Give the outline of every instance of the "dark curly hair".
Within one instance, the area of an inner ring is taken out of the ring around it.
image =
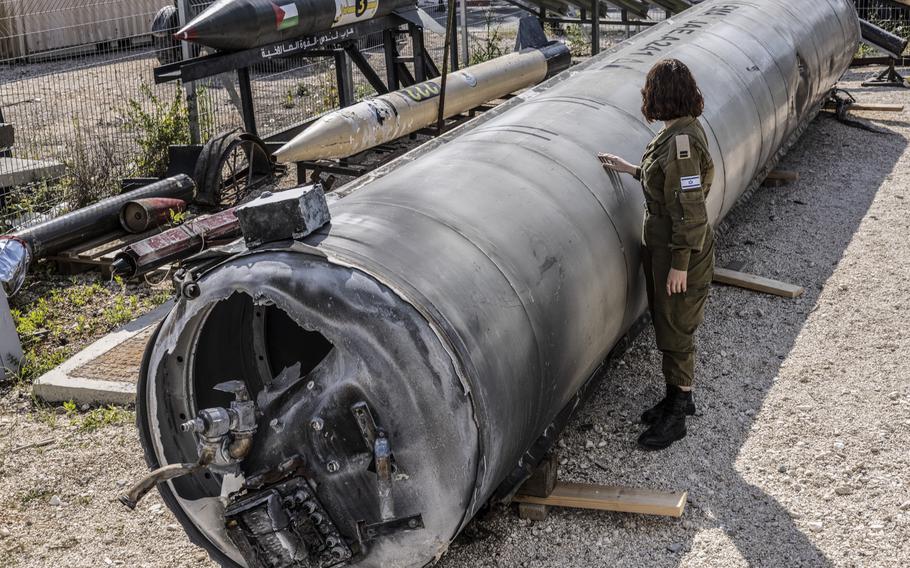
[[[702,94],[688,67],[678,59],[665,59],[655,63],[648,73],[644,87],[641,92],[643,99],[641,111],[648,122],[665,121],[687,116],[698,117],[703,113],[704,102]]]

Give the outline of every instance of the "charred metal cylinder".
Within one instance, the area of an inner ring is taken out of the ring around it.
[[[148,273],[166,264],[186,258],[216,244],[222,244],[227,239],[232,239],[240,234],[240,224],[235,214],[235,207],[218,213],[197,218],[177,227],[151,236],[145,239],[129,245],[116,255],[112,264],[112,271],[119,276],[131,278]]]
[[[861,29],[861,33],[863,40],[879,49],[892,58],[900,58],[907,47],[908,41],[906,38],[899,36],[869,22],[861,19],[860,21]]]
[[[139,199],[155,197],[166,197],[180,199],[187,201],[192,199],[195,189],[194,181],[187,175],[179,174],[114,197],[103,199],[97,203],[14,233],[15,236],[29,244],[34,259],[55,253],[86,240],[111,232],[120,228],[119,212],[127,202]]]
[[[514,472],[525,467],[526,453],[576,397],[612,348],[645,310],[644,285],[638,259],[644,198],[632,177],[606,174],[594,155],[607,150],[636,163],[659,127],[640,117],[641,90],[647,70],[660,58],[678,57],[692,69],[705,96],[704,124],[717,173],[708,202],[711,221],[718,222],[750,187],[754,187],[804,128],[850,62],[860,36],[853,4],[847,0],[709,0],[558,76],[339,192],[346,196],[330,204],[332,223],[298,242],[267,245],[239,253],[199,277],[196,298],[180,301],[149,344],[137,399],[142,438],[151,467],[195,460],[195,447],[177,440],[181,420],[199,408],[224,405],[212,386],[228,377],[240,377],[257,401],[262,423],[238,477],[211,478],[191,474],[161,486],[164,498],[192,537],[225,566],[324,566],[328,540],[316,534],[340,535],[352,565],[421,567],[443,553],[455,535]],[[282,545],[254,524],[270,506],[282,520]],[[314,488],[300,503],[288,497],[297,487]],[[284,561],[301,553],[309,564]],[[304,517],[308,501],[319,518]],[[381,430],[389,446],[375,444]]]
[[[147,198],[130,201],[124,204],[120,212],[120,223],[124,230],[133,233],[141,233],[168,223],[172,221],[175,215],[185,211],[187,204],[183,199],[163,198]]]

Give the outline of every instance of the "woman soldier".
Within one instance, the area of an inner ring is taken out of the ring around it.
[[[635,166],[615,155],[599,153],[598,157],[606,169],[631,174],[642,183],[646,204],[642,253],[648,300],[658,348],[663,354],[662,370],[666,381],[666,396],[642,414],[642,422],[650,426],[638,439],[639,446],[649,450],[663,449],[686,436],[686,415],[696,414],[692,394],[694,371],[694,334],[702,319],[714,267],[714,234],[708,221],[705,201],[713,178],[714,171],[705,133],[697,118],[703,111],[703,97],[689,69],[681,61],[669,59],[657,62],[648,73],[642,93],[642,112],[647,122],[664,121],[664,127],[646,148],[640,166]]]

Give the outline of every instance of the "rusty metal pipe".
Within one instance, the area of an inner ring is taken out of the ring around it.
[[[123,229],[131,233],[141,233],[172,222],[174,215],[181,213],[186,210],[187,204],[185,200],[161,197],[132,200],[124,204],[120,212],[120,223]]]
[[[193,473],[206,467],[198,463],[179,463],[164,466],[155,470],[150,473],[136,484],[125,494],[119,497],[119,501],[132,510],[137,506],[139,501],[153,488],[159,483]]]

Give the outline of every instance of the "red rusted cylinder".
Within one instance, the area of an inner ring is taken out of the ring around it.
[[[124,230],[133,233],[141,233],[160,226],[165,225],[172,221],[174,215],[186,210],[187,204],[185,200],[172,198],[144,198],[130,201],[124,204],[120,212],[120,222]]]

